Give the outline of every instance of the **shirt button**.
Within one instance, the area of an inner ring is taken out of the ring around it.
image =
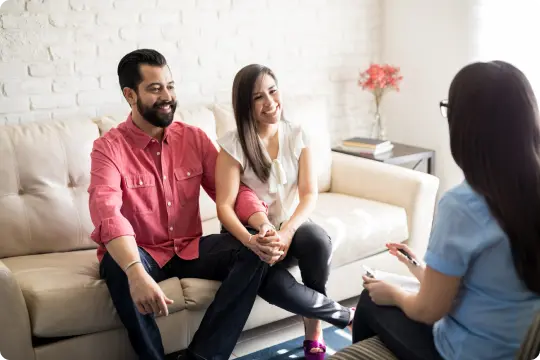
[[[141,180],[139,183],[139,185],[143,185],[143,181]]]
[[[163,178],[165,180],[168,178],[164,175]]]
[[[168,204],[167,205],[170,207],[172,204],[170,201],[166,203]]]
[[[187,176],[190,176],[192,174],[189,172],[187,172]]]
[[[173,227],[172,226],[168,229],[171,231],[173,231]]]
[[[159,152],[157,152],[157,156],[160,156],[161,153]]]

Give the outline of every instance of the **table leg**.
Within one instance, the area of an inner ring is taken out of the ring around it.
[[[433,175],[434,175],[434,171],[435,161],[434,155],[433,155],[427,159],[427,173]]]

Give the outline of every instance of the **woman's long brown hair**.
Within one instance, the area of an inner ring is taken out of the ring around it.
[[[451,152],[457,164],[463,171],[466,180],[475,191],[485,197],[491,212],[509,238],[515,269],[527,288],[540,295],[540,262],[538,258],[540,254],[540,138],[538,104],[530,83],[522,72],[510,64],[500,61],[473,63],[461,69],[454,79],[449,90],[448,113]]]
[[[255,120],[252,115],[252,110],[253,92],[256,81],[262,75],[268,75],[272,77],[277,85],[277,79],[273,72],[268,68],[262,65],[256,64],[251,64],[241,69],[236,75],[233,82],[232,97],[232,101],[239,139],[244,153],[250,166],[251,166],[256,175],[262,182],[266,182],[270,175],[271,164],[265,155],[262,145],[258,138],[257,125]]]

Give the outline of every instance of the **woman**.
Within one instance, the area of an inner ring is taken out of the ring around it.
[[[233,85],[233,106],[238,130],[231,131],[218,141],[222,149],[218,157],[216,169],[216,200],[219,218],[225,228],[239,239],[247,239],[244,243],[264,260],[273,265],[268,272],[287,279],[289,285],[293,279],[286,269],[291,260],[297,259],[305,287],[294,281],[294,286],[290,288],[278,281],[269,293],[279,293],[290,298],[297,306],[296,312],[286,308],[291,304],[267,300],[265,292],[260,294],[266,300],[288,310],[304,316],[305,332],[304,350],[307,359],[323,359],[326,349],[322,337],[321,323],[317,318],[334,324],[332,312],[321,313],[318,309],[316,298],[325,303],[330,310],[333,306],[350,315],[353,310],[345,309],[325,296],[332,248],[330,237],[321,227],[309,220],[309,216],[314,208],[317,200],[317,185],[307,137],[301,128],[283,119],[282,102],[275,75],[271,70],[264,66],[253,64],[242,68],[235,77]],[[265,237],[252,236],[239,221],[234,212],[234,206],[240,182],[251,188],[268,206],[268,219],[270,223]],[[267,246],[275,246],[276,252],[266,249]],[[337,325],[344,327],[348,324],[342,321]]]
[[[540,304],[540,263],[537,258],[540,253],[540,138],[538,108],[532,88],[523,73],[507,62],[495,61],[469,64],[457,74],[450,87],[448,102],[441,102],[441,110],[448,118],[452,156],[465,175],[464,182],[446,193],[440,201],[425,259],[426,264],[416,266],[397,250],[403,250],[418,261],[407,245],[389,244],[390,253],[406,264],[420,282],[419,294],[407,293],[391,285],[364,276],[365,288],[358,305],[353,326],[353,341],[357,342],[377,334],[387,347],[401,359],[513,359]]]

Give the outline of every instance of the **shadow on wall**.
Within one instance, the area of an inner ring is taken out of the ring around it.
[[[388,97],[383,104],[383,113],[387,118],[389,139],[436,150],[436,164],[435,174],[441,179],[439,195],[463,180],[462,172],[455,163],[450,153],[447,121],[441,116],[438,105],[440,100],[447,98],[448,89],[451,81],[458,70],[475,58],[474,42],[475,38],[474,14],[476,1],[464,1],[440,0],[435,8],[429,0],[412,0],[405,3],[398,0],[386,0],[384,4],[383,19],[383,47],[382,56],[383,60],[401,67],[401,72],[405,78],[402,84],[401,92]]]

